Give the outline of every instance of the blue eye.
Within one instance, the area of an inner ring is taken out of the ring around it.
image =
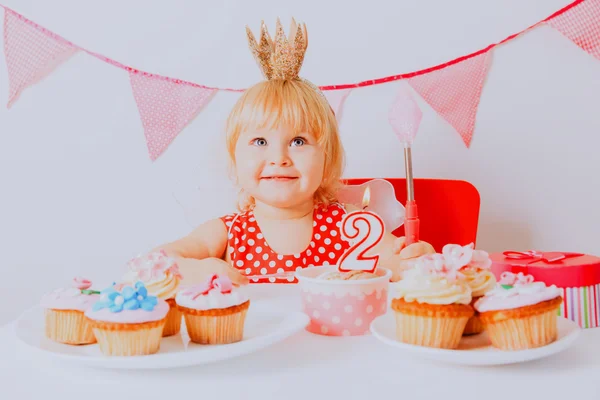
[[[256,146],[266,146],[267,144],[267,143],[266,139],[262,138],[257,138],[253,140],[252,141],[251,143]]]
[[[291,143],[291,146],[302,146],[307,143],[305,139],[301,137],[296,137],[298,138],[294,138]]]

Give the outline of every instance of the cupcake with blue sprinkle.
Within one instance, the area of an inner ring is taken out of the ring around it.
[[[142,282],[137,282],[132,286],[125,286],[117,290],[114,285],[101,291],[99,299],[85,312],[85,316],[91,325],[101,351],[104,355],[113,356],[128,356],[153,354],[159,351],[162,334],[166,321],[166,317],[170,307],[167,302],[155,296],[149,296],[146,288]]]

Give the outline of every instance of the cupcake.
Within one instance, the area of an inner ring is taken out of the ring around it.
[[[92,286],[90,281],[79,277],[75,277],[72,282],[71,287],[57,289],[50,293],[45,295],[41,300],[41,305],[45,310],[45,335],[50,339],[62,343],[74,345],[89,344],[96,342],[90,324],[84,319],[84,313],[99,297],[99,292],[88,289]]]
[[[85,312],[85,316],[91,325],[101,351],[105,356],[123,356],[146,355],[156,353],[160,348],[160,342],[169,307],[167,302],[154,296],[149,296],[147,290],[142,282],[138,282],[133,286],[125,286],[119,291],[113,286],[102,291],[99,300],[94,303],[92,307]]]
[[[403,279],[393,285],[395,293],[391,306],[396,318],[396,334],[398,340],[408,344],[439,348],[453,349],[458,346],[467,322],[474,314],[473,308],[469,305],[471,301],[471,289],[453,263],[448,263],[444,256],[440,254],[431,254],[419,258],[412,269],[405,271]]]
[[[180,332],[182,316],[180,311],[176,308],[175,297],[182,277],[174,259],[167,256],[165,252],[161,250],[162,251],[151,253],[143,257],[138,257],[130,261],[127,265],[128,270],[122,280],[124,282],[118,286],[133,285],[140,280],[144,284],[149,295],[157,297],[166,301],[169,306],[169,311],[163,332],[163,337],[171,336]]]
[[[470,286],[472,299],[471,304],[472,307],[477,300],[488,292],[494,289],[496,285],[496,280],[494,275],[490,269],[492,263],[487,252],[473,249],[474,245],[472,243],[466,246],[451,244],[444,246],[442,253],[447,261],[454,262],[469,286]],[[482,332],[484,328],[479,318],[479,313],[474,309],[474,314],[467,323],[463,335],[469,335],[478,334]]]
[[[227,344],[241,341],[243,337],[246,314],[250,304],[250,300],[244,290],[239,287],[234,287],[228,276],[213,275],[204,283],[180,290],[176,296],[177,307],[183,314],[186,324],[187,331],[192,342],[203,344]]]
[[[557,320],[558,310],[562,302],[560,289],[553,285],[548,287],[542,282],[534,282],[532,275],[515,274],[505,271],[501,276],[498,285],[475,303],[475,308],[480,314],[480,318],[488,333],[493,346],[502,350],[521,350],[544,346],[556,340],[557,336]]]

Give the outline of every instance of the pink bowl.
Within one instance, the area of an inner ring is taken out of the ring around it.
[[[378,316],[385,314],[388,302],[389,280],[391,276],[391,271],[379,267],[375,273],[379,276],[373,279],[355,280],[328,280],[316,279],[323,273],[335,271],[336,266],[323,266],[306,268],[295,272],[301,289],[302,310],[310,317],[310,323],[306,329],[312,333],[333,336],[355,336],[368,334],[371,322]]]

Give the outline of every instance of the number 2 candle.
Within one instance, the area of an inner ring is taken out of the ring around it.
[[[360,271],[371,272],[375,272],[379,258],[379,254],[374,254],[366,255],[382,240],[385,229],[384,221],[376,214],[366,210],[370,200],[370,188],[367,187],[364,194],[362,203],[363,209],[346,214],[341,225],[341,234],[343,238],[351,243],[351,247],[338,259],[337,268],[340,272]]]

